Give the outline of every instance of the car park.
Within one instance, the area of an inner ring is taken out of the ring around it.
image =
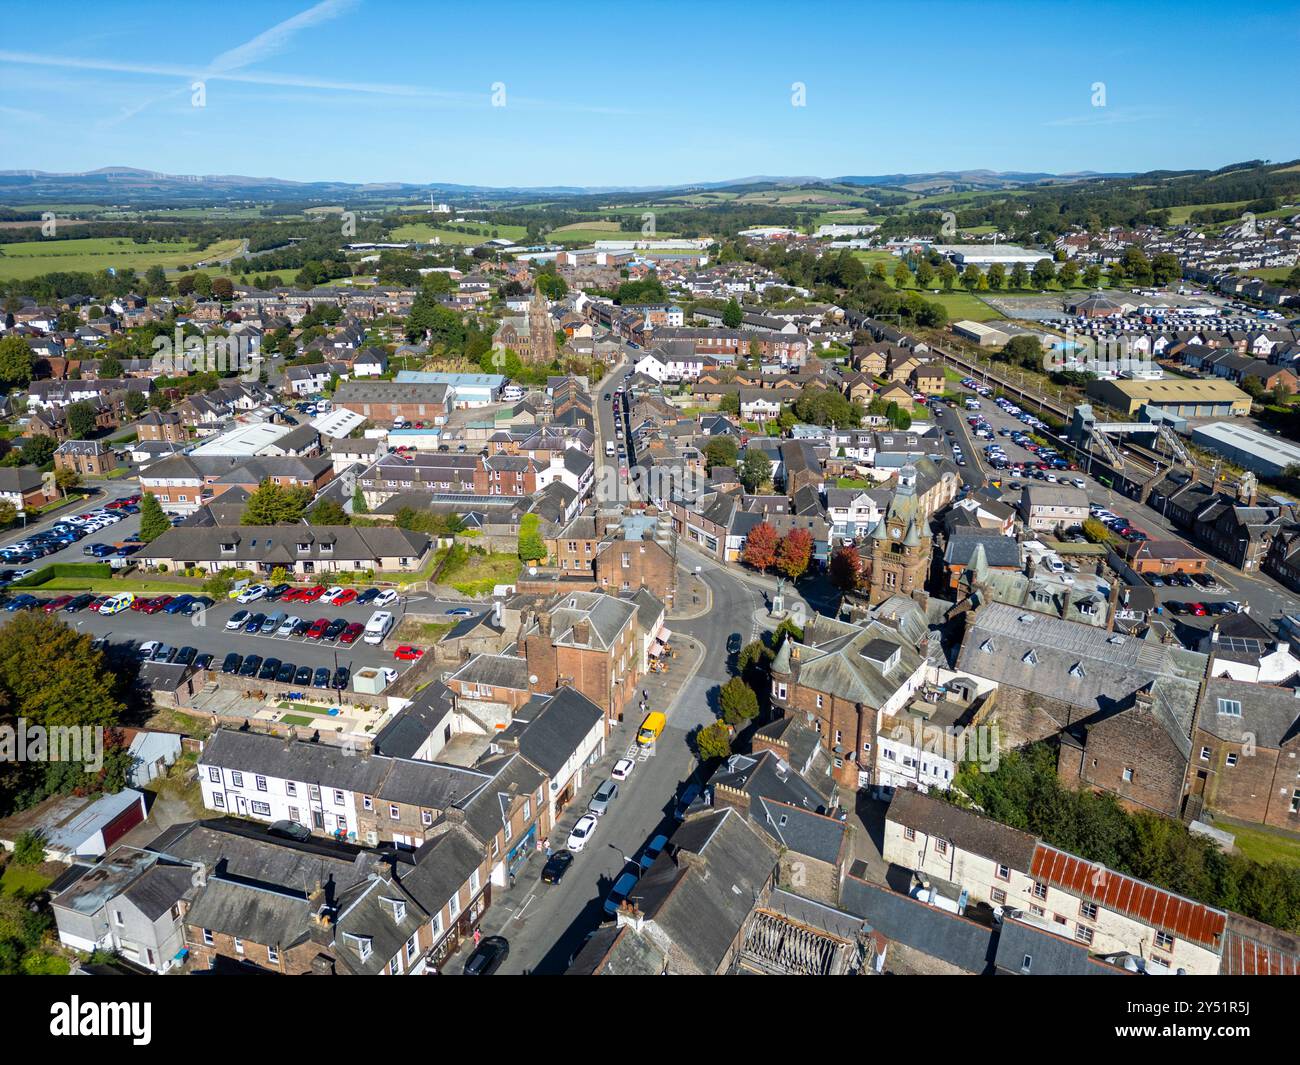
[[[283,623],[285,616],[282,612],[277,612],[266,617],[260,626],[259,631],[261,635],[271,635],[276,633]]]
[[[380,593],[378,589],[374,588],[369,588],[361,592],[358,596],[356,600],[357,605],[365,605],[374,601]]]
[[[253,602],[263,597],[268,589],[265,585],[257,584],[245,587],[236,598],[239,603],[244,604]]]
[[[323,633],[322,638],[327,641],[334,641],[347,627],[349,623],[346,618],[336,618],[331,621]]]
[[[183,646],[177,652],[172,661],[184,665],[189,665],[194,662],[198,654],[197,648],[190,646]]]
[[[279,672],[282,663],[280,659],[273,657],[264,659],[258,673],[258,680],[273,680]]]
[[[305,634],[306,638],[312,640],[321,640],[330,624],[329,619],[321,618],[313,622]]]
[[[385,589],[380,591],[373,601],[374,606],[381,608],[386,607],[398,601],[398,595],[393,589]]]
[[[339,643],[343,645],[350,645],[355,642],[364,630],[364,624],[360,622],[353,622],[348,624],[344,630],[339,635]]]
[[[213,662],[214,656],[209,653],[203,653],[196,656],[193,663],[195,670],[208,670]]]
[[[292,635],[296,627],[302,619],[294,615],[289,615],[283,618],[275,635],[282,637],[288,637]]]
[[[261,627],[265,620],[265,614],[258,612],[249,615],[248,619],[242,630],[247,634],[256,634],[260,632]]]
[[[183,594],[171,600],[164,608],[164,613],[171,615],[181,614],[193,600],[193,596],[189,594]]]
[[[313,674],[313,670],[311,666],[304,665],[299,667],[296,671],[292,682],[300,686],[306,686],[310,685]]]

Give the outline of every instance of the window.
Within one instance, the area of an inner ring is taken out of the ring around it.
[[[947,854],[948,849],[948,845],[947,841],[940,839],[936,839],[935,844],[937,853],[941,855]]]
[[[1131,783],[1134,778],[1134,770],[1130,767],[1125,767],[1122,772],[1122,777],[1124,782]]]
[[[400,820],[400,809],[398,805],[394,804],[390,804],[389,809],[390,818],[393,820]]]
[[[1020,970],[1022,974],[1028,974],[1031,972],[1032,962],[1032,956],[1028,954],[1024,954],[1022,961],[1022,965]]]
[[[288,808],[289,820],[290,820],[296,823],[301,823],[300,811],[298,807],[290,806]]]
[[[309,786],[309,798],[314,801],[320,801],[321,795],[319,786],[313,784]]]
[[[1076,928],[1075,939],[1086,944],[1092,944],[1094,934],[1093,929],[1080,923]]]
[[[997,905],[1003,905],[1006,901],[1006,892],[998,888],[992,888],[990,892],[990,897],[992,902]]]
[[[996,866],[995,875],[997,878],[1005,881],[1009,881],[1010,870],[1008,866],[1000,864]]]
[[[1080,915],[1086,919],[1092,921],[1097,920],[1098,908],[1095,903],[1085,901],[1080,903],[1079,911]]]
[[[479,870],[475,869],[471,874],[469,882],[471,895],[476,894],[479,890],[481,883],[481,878]]]
[[[1229,753],[1226,757],[1226,766],[1230,768],[1235,767],[1237,763],[1237,754],[1233,753]]]
[[[1296,789],[1293,793],[1290,804],[1290,812],[1295,813],[1300,812],[1300,789]]]
[[[818,709],[823,708],[824,703],[823,694],[816,694],[816,705]]]
[[[1035,882],[1033,886],[1033,894],[1035,898],[1046,900],[1048,893],[1048,886],[1043,882]]]
[[[256,801],[252,801],[250,804],[251,811],[256,815],[266,817],[270,817],[272,812],[269,804],[264,802]]]
[[[1175,941],[1174,937],[1169,933],[1164,931],[1157,931],[1155,937],[1155,946],[1161,949],[1170,951],[1174,948]]]
[[[236,771],[232,771],[231,776],[232,786],[242,788],[243,782],[242,773]]]
[[[454,920],[460,912],[460,904],[459,891],[452,893],[448,901],[448,909],[450,917]]]
[[[1209,746],[1203,746],[1200,751],[1200,759],[1203,761],[1208,761],[1211,753]]]
[[[433,821],[433,815],[431,811],[426,810],[422,810],[421,815],[422,824],[427,827],[432,825]]]
[[[286,782],[285,787],[286,795],[289,797],[296,797],[297,795],[296,784],[292,782]]]
[[[915,841],[915,830],[910,827],[906,827],[904,833],[906,841]]]
[[[214,945],[214,938],[210,929],[204,928],[202,931],[202,937],[204,945],[210,946]]]
[[[213,793],[212,800],[214,807],[224,809],[225,807],[224,798],[221,793]]]
[[[335,789],[333,794],[335,805],[341,806],[345,804],[345,797],[343,791]]]
[[[233,940],[234,949],[237,954],[244,954],[243,940],[236,936]]]
[[[1045,917],[1045,909],[1034,904],[1031,904],[1029,908],[1031,913],[1035,916],[1041,917]]]
[[[273,946],[267,946],[267,960],[270,965],[278,965],[279,961],[279,957],[278,950]]]
[[[406,960],[408,964],[413,963],[418,949],[418,933],[411,936],[408,940],[405,946]]]
[[[1240,701],[1222,698],[1218,698],[1218,713],[1221,715],[1238,717],[1242,716],[1242,707]]]
[[[125,922],[121,910],[114,910],[114,922],[119,927],[123,927]]]
[[[211,782],[221,783],[221,773],[219,769],[215,767],[209,767],[209,778]]]
[[[368,811],[373,810],[373,801],[371,796],[363,796],[363,808]]]

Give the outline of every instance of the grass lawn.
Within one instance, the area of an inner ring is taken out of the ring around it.
[[[306,727],[310,727],[314,726],[316,722],[314,717],[295,714],[286,714],[280,718],[280,723],[295,726]]]
[[[99,594],[114,594],[120,592],[130,592],[137,595],[184,594],[199,594],[202,588],[194,584],[153,580],[137,581],[133,580],[66,577],[54,577],[43,584],[30,587],[33,593],[44,591],[84,591]]]
[[[397,241],[430,241],[436,237],[444,244],[458,244],[465,245],[478,244],[494,235],[499,237],[516,241],[524,239],[528,233],[526,227],[515,225],[464,226],[473,232],[467,233],[426,223],[414,223],[395,228],[390,235],[391,239]]]
[[[463,563],[450,567],[440,577],[440,582],[451,586],[464,595],[477,595],[492,592],[494,585],[512,583],[518,577],[522,564],[517,554],[493,552],[488,554],[470,554]]]
[[[1248,858],[1262,863],[1277,862],[1300,866],[1300,838],[1260,827],[1244,826],[1234,822],[1215,821],[1214,826],[1234,835],[1237,849]]]
[[[842,489],[867,489],[872,487],[874,483],[861,479],[845,477],[837,478],[836,487]]]
[[[127,238],[87,238],[66,240],[41,240],[0,245],[0,280],[25,279],[52,272],[96,272],[111,267],[118,269],[133,268],[141,273],[154,264],[170,268],[223,257],[239,249],[241,242],[232,239],[215,243],[200,251],[188,242],[156,242],[137,244]]]
[[[414,644],[420,646],[431,646],[440,641],[454,626],[454,622],[420,622],[408,616],[399,626],[394,637],[397,642]]]
[[[0,891],[7,895],[23,894],[28,895],[35,894],[43,890],[53,882],[53,878],[43,875],[38,867],[22,866],[10,860],[0,878]]]

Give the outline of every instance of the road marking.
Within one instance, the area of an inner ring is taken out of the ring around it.
[[[524,913],[527,909],[537,897],[535,892],[528,895],[518,909],[512,915],[511,919],[517,922],[522,922],[524,919]]]

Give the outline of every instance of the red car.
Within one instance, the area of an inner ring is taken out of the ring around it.
[[[137,596],[130,605],[130,609],[136,611],[146,611],[147,607],[153,602],[152,598]]]
[[[1188,607],[1191,614],[1195,616],[1207,616],[1207,609],[1204,603],[1190,603]]]
[[[394,650],[394,658],[398,660],[409,661],[415,661],[421,658],[425,652],[421,649],[407,645],[403,645]]]
[[[160,611],[170,603],[174,597],[170,595],[162,595],[151,600],[148,605],[142,608],[143,612],[150,615],[155,614]]]
[[[364,630],[364,623],[358,622],[353,622],[347,626],[339,636],[339,644],[352,645]]]
[[[306,639],[316,640],[320,640],[330,624],[330,619],[321,618],[316,620],[304,635]]]
[[[43,609],[48,613],[63,609],[74,597],[70,595],[64,595],[58,597],[43,604]]]
[[[352,602],[357,598],[358,594],[356,590],[352,588],[346,588],[335,598],[333,606],[345,605]]]
[[[309,589],[305,589],[300,591],[297,597],[299,601],[310,602],[314,602],[318,600],[322,597],[326,590],[324,586],[317,585]]]

